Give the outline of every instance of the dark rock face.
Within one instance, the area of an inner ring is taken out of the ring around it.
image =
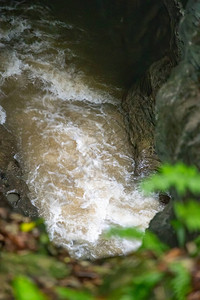
[[[123,109],[126,113],[126,122],[131,142],[133,146],[133,153],[135,161],[135,175],[146,175],[150,172],[157,169],[159,165],[159,160],[157,155],[155,151],[155,142],[154,138],[155,128],[155,97],[157,92],[159,88],[166,80],[170,73],[172,67],[172,63],[168,56],[164,58],[151,65],[151,66],[144,76],[138,83],[134,84],[127,94],[124,98],[122,104]]]
[[[159,91],[156,102],[157,119],[156,134],[156,145],[157,151],[162,161],[166,161],[173,164],[180,160],[189,165],[195,165],[200,171],[200,93],[199,84],[200,62],[200,3],[197,1],[189,1],[185,15],[180,24],[180,32],[181,38],[184,44],[184,49],[182,55],[182,59],[178,66],[174,69],[165,85]],[[172,245],[176,244],[175,236],[172,228],[169,224],[174,217],[173,212],[172,205],[170,204],[150,222],[150,228],[164,241]],[[178,196],[172,193],[176,201]]]
[[[180,160],[184,161],[187,164],[196,164],[200,169],[199,132],[200,132],[199,89],[198,85],[199,81],[198,77],[200,56],[199,43],[199,4],[194,1],[189,1],[186,10],[185,16],[181,22],[180,29],[178,30],[180,18],[182,10],[179,4],[175,1],[164,1],[168,10],[171,21],[171,41],[168,53],[169,54],[151,65],[143,77],[135,84],[131,88],[123,100],[122,105],[126,114],[126,121],[131,141],[136,162],[136,174],[148,174],[151,170],[156,170],[159,163],[159,159],[173,163]],[[170,73],[179,60],[180,62],[176,68]],[[157,149],[155,150],[155,143]],[[167,80],[170,74],[169,80]]]
[[[189,1],[186,13],[181,23],[180,30],[181,38],[184,43],[183,57],[180,63],[173,71],[168,81],[161,89],[158,94],[156,104],[157,117],[156,138],[157,151],[162,160],[174,163],[180,160],[189,165],[195,164],[200,169],[200,93],[199,84],[200,62],[200,3],[193,1]]]
[[[172,202],[170,202],[164,209],[163,211],[158,213],[153,219],[150,223],[149,228],[152,231],[160,238],[160,240],[164,242],[172,247],[174,247],[178,245],[178,243],[175,231],[173,227],[171,225],[171,221],[175,219],[175,217],[173,211]]]
[[[157,169],[159,165],[159,159],[155,149],[155,126],[156,122],[155,117],[155,102],[156,95],[161,86],[164,84],[169,76],[172,69],[178,62],[180,54],[180,50],[177,42],[178,38],[178,34],[177,30],[181,14],[181,8],[180,3],[173,0],[168,1],[163,0],[169,15],[171,32],[167,52],[165,56],[151,65],[148,69],[143,77],[135,84],[131,88],[124,97],[122,102],[122,106],[125,112],[125,115],[127,127],[133,147],[133,153],[136,164],[135,165],[135,175],[144,175],[144,176]]]
[[[13,136],[0,124],[0,206],[9,208],[17,212],[33,217],[37,217],[37,209],[31,203],[27,195],[28,193],[28,189],[25,183],[22,178],[22,173],[20,167],[18,163],[14,158],[15,153],[17,152],[15,146],[15,142]]]
[[[176,1],[164,1],[170,15],[171,23],[171,33],[172,31],[170,50],[168,56],[153,64],[151,66],[142,79],[130,89],[123,101],[123,107],[126,113],[127,125],[130,135],[130,139],[133,145],[133,150],[136,162],[136,174],[142,174],[146,175],[155,170],[159,164],[159,160],[166,162],[174,163],[181,161],[189,165],[196,165],[200,171],[200,91],[199,86],[200,64],[200,2],[193,0],[188,1],[184,15],[179,26],[179,22],[182,10]],[[174,217],[172,203],[169,203],[163,211],[156,215],[150,224],[150,229],[154,231],[162,240],[169,244],[174,246],[177,242],[172,228],[170,222]],[[177,195],[172,193],[173,198],[178,200]],[[187,2],[183,1],[183,6]],[[178,65],[173,69],[176,64]]]
[[[157,104],[158,120],[156,133],[157,141],[157,149],[163,161],[167,161],[174,163],[180,160],[189,165],[195,164],[200,170],[200,93],[198,79],[192,78],[195,73],[193,67],[189,64],[181,63],[174,71],[168,82],[160,91],[158,97],[158,106]]]

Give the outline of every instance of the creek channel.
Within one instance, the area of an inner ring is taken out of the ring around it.
[[[146,197],[139,191],[133,174],[134,164],[132,156],[132,150],[125,127],[120,104],[123,89],[115,83],[107,83],[104,77],[91,72],[87,72],[85,65],[91,64],[82,48],[82,41],[90,38],[87,32],[76,24],[64,22],[55,18],[47,7],[15,2],[12,6],[0,5],[0,121],[14,136],[18,144],[19,151],[14,155],[23,168],[24,178],[30,190],[29,196],[33,204],[38,208],[39,214],[45,220],[50,237],[54,242],[67,248],[71,255],[78,258],[95,258],[113,255],[121,255],[133,250],[138,247],[138,242],[132,242],[115,238],[105,239],[103,232],[113,226],[136,226],[144,230],[148,225],[153,216],[162,208],[156,197]]]

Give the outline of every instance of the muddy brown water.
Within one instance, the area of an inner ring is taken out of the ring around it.
[[[113,84],[106,84],[104,79],[84,71],[84,65],[88,63],[81,51],[77,52],[78,45],[83,38],[87,38],[87,32],[74,24],[58,21],[49,10],[37,5],[27,6],[23,3],[13,6],[1,5],[0,10],[0,121],[16,136],[19,152],[14,155],[23,167],[25,179],[29,188],[31,201],[38,209],[40,214],[45,220],[51,239],[67,248],[72,256],[79,258],[96,258],[104,256],[124,254],[138,247],[138,242],[123,240],[115,238],[107,239],[102,234],[112,226],[136,226],[144,230],[152,218],[161,208],[156,197],[146,197],[139,191],[134,179],[133,173],[134,163],[132,156],[132,151],[126,131],[120,106],[121,88]]]

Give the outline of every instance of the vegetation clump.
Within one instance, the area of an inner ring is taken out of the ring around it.
[[[4,208],[0,208],[0,237],[1,251],[0,278],[1,282],[0,299],[33,300],[49,300],[53,299],[64,300],[90,300],[94,299],[101,300],[105,299],[136,300],[164,300],[168,299],[175,300],[196,300],[200,298],[200,205],[196,200],[190,199],[182,201],[187,195],[191,194],[198,198],[200,191],[200,175],[195,167],[187,167],[181,163],[174,166],[166,165],[162,166],[159,173],[152,176],[142,184],[144,189],[148,192],[158,191],[167,192],[172,188],[176,190],[178,197],[173,203],[175,218],[172,224],[176,233],[179,245],[174,249],[162,243],[149,229],[144,233],[135,228],[112,228],[106,235],[106,239],[114,235],[120,238],[141,240],[141,246],[136,252],[124,257],[107,258],[96,261],[77,261],[70,257],[64,249],[57,247],[50,242],[43,223],[40,219],[33,221],[20,215],[10,213]],[[186,232],[189,232],[193,238],[188,241]]]

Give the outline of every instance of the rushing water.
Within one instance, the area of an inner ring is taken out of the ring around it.
[[[23,3],[12,6],[0,6],[0,95],[1,99],[0,120],[8,128],[12,131],[18,141],[19,151],[16,156],[23,167],[26,181],[30,190],[30,199],[38,209],[41,216],[45,219],[50,236],[55,242],[65,246],[73,256],[92,258],[125,253],[136,248],[139,243],[116,239],[106,240],[103,235],[104,230],[113,225],[126,226],[136,226],[145,229],[155,213],[161,209],[156,198],[144,197],[138,190],[133,177],[133,166],[132,151],[123,121],[123,115],[120,109],[120,101],[121,93],[120,89],[113,85],[108,85],[102,80],[97,80],[95,74],[88,74],[84,65],[87,61],[77,49],[82,40],[87,38],[87,32],[73,24],[65,23],[55,19],[49,10],[37,5],[27,6]]]

